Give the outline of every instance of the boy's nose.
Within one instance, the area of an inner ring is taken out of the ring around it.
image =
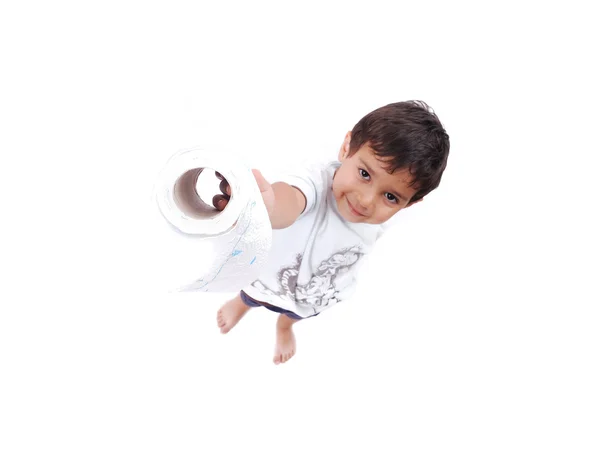
[[[358,203],[357,207],[361,208],[360,209],[360,213],[364,214],[370,210],[373,200],[373,195],[370,193],[362,193],[358,198]]]

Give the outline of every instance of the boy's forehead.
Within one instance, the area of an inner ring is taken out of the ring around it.
[[[401,175],[399,174],[407,169],[398,169],[392,172],[390,169],[393,159],[392,157],[386,158],[381,158],[375,154],[374,150],[368,145],[364,145],[357,153],[358,158],[365,163],[370,165],[372,169],[375,169],[379,171],[385,172],[390,175]]]
[[[389,164],[392,160],[392,158],[387,159],[378,157],[370,146],[366,145],[361,148],[357,154],[364,162],[370,163],[370,164],[388,172],[389,174]]]

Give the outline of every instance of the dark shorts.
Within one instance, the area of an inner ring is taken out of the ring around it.
[[[249,296],[242,290],[240,292],[240,296],[243,302],[247,305],[251,307],[258,307],[263,306],[268,309],[275,312],[285,315],[292,319],[296,320],[300,320],[304,319],[304,318],[290,311],[265,303],[259,302]]]

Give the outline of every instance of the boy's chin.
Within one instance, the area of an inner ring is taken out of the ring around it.
[[[365,216],[359,217],[353,214],[349,211],[339,209],[340,213],[344,219],[348,222],[353,223],[360,223],[364,224],[377,225],[383,223],[381,222],[373,221],[373,219],[369,217]]]
[[[348,215],[344,214],[343,215],[344,219],[348,222],[353,223],[362,223],[365,221],[358,219],[357,221],[357,219],[353,217],[349,217]]]

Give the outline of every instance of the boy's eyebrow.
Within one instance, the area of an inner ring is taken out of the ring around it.
[[[373,171],[369,166],[363,159],[359,157],[359,161],[364,165],[369,173],[374,173]],[[393,190],[392,189],[391,193],[402,199],[406,201],[408,201],[408,199],[404,196],[398,193],[397,191]]]

